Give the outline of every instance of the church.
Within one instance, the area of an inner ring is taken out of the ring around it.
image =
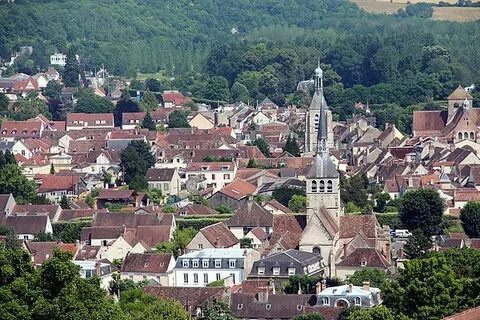
[[[326,276],[330,277],[337,276],[344,278],[351,274],[357,269],[364,267],[380,268],[386,271],[391,268],[390,255],[390,240],[378,223],[375,215],[345,215],[340,195],[340,174],[330,156],[330,150],[333,146],[332,115],[325,100],[323,90],[323,72],[320,66],[315,70],[315,92],[307,116],[307,124],[305,138],[306,157],[313,151],[315,156],[314,161],[306,177],[306,208],[307,224],[303,231],[299,245],[299,250],[321,254]]]

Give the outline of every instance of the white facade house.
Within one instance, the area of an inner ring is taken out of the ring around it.
[[[108,291],[110,283],[112,279],[111,265],[107,263],[102,262],[73,260],[72,263],[80,267],[80,274],[81,278],[88,279],[94,276],[98,276],[100,280],[100,287]]]
[[[61,53],[55,53],[50,56],[50,64],[53,65],[59,65],[63,67],[66,65],[66,55]]]
[[[242,282],[251,269],[252,261],[259,258],[259,254],[257,251],[250,249],[228,248],[228,249],[223,248],[219,249],[210,248],[197,251],[194,251],[178,257],[175,267],[175,286],[186,287],[204,287],[209,283],[231,277],[233,284],[237,284]]]
[[[233,162],[196,162],[188,164],[186,170],[186,180],[194,176],[201,176],[205,178],[205,182],[208,188],[213,188],[215,192],[221,189],[225,186],[233,181],[235,177],[237,170],[237,163]]]

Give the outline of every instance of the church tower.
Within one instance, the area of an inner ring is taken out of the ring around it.
[[[323,72],[319,65],[315,72],[315,92],[308,110],[306,114],[306,119],[304,152],[304,156],[313,156],[317,149],[317,135],[319,123],[320,111],[322,104],[326,106],[326,101],[323,94]],[[327,124],[328,138],[327,142],[329,148],[333,147],[333,132],[332,115],[331,111],[327,109],[326,116]],[[322,88],[322,94],[320,94],[320,88]],[[320,77],[318,72],[322,73]]]
[[[328,131],[328,117],[329,111],[323,95],[323,70],[319,67],[315,70],[316,84],[315,94],[312,103],[313,104],[315,99],[318,99],[320,107],[317,127],[318,129],[316,136],[317,140],[315,144],[316,150],[316,155],[312,167],[306,177],[307,213],[308,218],[312,215],[313,210],[318,210],[320,206],[324,206],[329,211],[333,218],[337,221],[340,214],[340,197],[339,174],[335,166],[330,157],[329,148],[329,136],[331,136]]]
[[[314,161],[310,170],[306,176],[306,194],[307,224],[302,234],[299,246],[300,250],[309,252],[320,253],[322,257],[322,264],[327,267],[328,274],[332,276],[334,269],[334,258],[339,236],[339,225],[340,215],[342,214],[340,196],[340,185],[339,174],[335,166],[330,157],[329,146],[328,116],[329,111],[323,95],[323,71],[319,66],[315,71],[316,82],[315,94],[312,101],[312,105],[318,103],[319,105]]]

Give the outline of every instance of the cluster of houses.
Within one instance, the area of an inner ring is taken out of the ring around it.
[[[0,224],[12,227],[32,257],[32,263],[38,266],[51,257],[56,247],[71,252],[84,277],[99,276],[106,289],[116,272],[123,279],[148,282],[147,293],[180,301],[193,316],[200,316],[204,303],[218,299],[226,299],[235,317],[241,319],[291,319],[298,315],[314,312],[321,313],[327,319],[336,319],[343,306],[371,307],[381,303],[380,291],[369,284],[329,287],[319,280],[315,293],[282,294],[281,287],[292,275],[347,279],[359,269],[374,268],[392,276],[404,261],[401,243],[392,242],[389,228],[382,227],[374,214],[356,215],[346,214],[340,196],[340,175],[365,174],[371,183],[381,184],[393,200],[407,191],[426,186],[436,189],[446,203],[445,215],[457,215],[468,200],[479,199],[480,146],[479,117],[469,93],[460,86],[448,99],[448,111],[416,111],[413,116],[413,136],[406,136],[392,124],[386,124],[383,131],[377,128],[373,116],[356,115],[345,122],[335,122],[323,95],[323,72],[319,67],[315,72],[315,93],[309,109],[280,108],[267,98],[255,107],[240,103],[211,110],[201,106],[188,117],[190,128],[171,128],[167,131],[149,131],[139,127],[146,113],[123,113],[121,126],[116,128],[113,114],[69,113],[64,121],[51,121],[42,115],[26,121],[3,121],[0,130],[0,151],[13,153],[26,176],[38,184],[38,192],[53,203],[48,205],[18,205],[12,195],[0,195]],[[152,201],[146,193],[122,188],[121,152],[133,141],[143,141],[149,144],[156,161],[145,175],[149,188],[162,191],[160,203]],[[173,240],[178,221],[202,218],[219,221],[200,228],[191,241],[177,252],[158,253],[157,246]],[[91,220],[90,226],[83,228],[77,243],[31,242],[39,233],[52,233],[56,222]],[[166,91],[163,96],[163,105],[150,114],[157,125],[167,126],[170,112],[183,109],[190,100],[177,91]],[[297,214],[271,196],[279,188],[299,190],[306,195],[306,209]],[[456,233],[441,238],[437,249],[468,246],[480,249],[480,241]],[[299,158],[282,149],[287,139],[300,130],[305,130],[305,141],[297,139],[303,154]],[[251,142],[260,138],[268,143],[270,154],[268,158]],[[92,208],[83,201],[92,189],[100,189]],[[62,209],[58,204],[64,195],[71,200],[72,209]],[[231,213],[221,218],[220,208],[228,208]],[[110,212],[114,206],[120,208],[120,212]]]

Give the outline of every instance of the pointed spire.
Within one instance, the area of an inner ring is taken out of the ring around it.
[[[328,148],[327,143],[328,139],[327,134],[327,119],[326,108],[327,108],[324,97],[323,92],[323,71],[319,65],[315,71],[316,85],[316,90],[315,94],[320,95],[320,108],[318,129],[317,140],[317,156],[319,155],[328,154]]]

